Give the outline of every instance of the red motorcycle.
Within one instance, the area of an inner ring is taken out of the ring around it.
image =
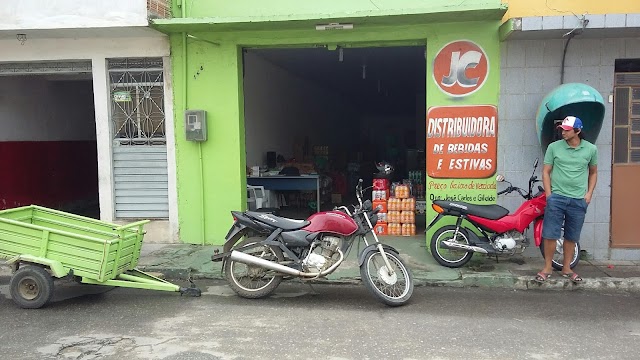
[[[247,298],[262,298],[272,293],[285,277],[294,277],[304,280],[313,280],[330,274],[340,266],[354,243],[362,240],[366,245],[359,255],[358,263],[362,280],[369,291],[380,301],[390,306],[404,305],[412,295],[414,285],[410,270],[393,247],[380,243],[372,227],[377,221],[379,209],[373,209],[371,200],[363,201],[362,178],[355,189],[359,204],[354,207],[353,212],[344,206],[331,211],[317,213],[305,220],[297,220],[285,218],[266,213],[248,211],[242,212],[232,211],[234,222],[226,237],[223,253],[212,255],[212,261],[224,261],[223,267],[229,287],[240,296]],[[366,239],[369,233],[373,238],[372,243]]]
[[[526,200],[514,213],[510,214],[508,209],[498,205],[477,205],[464,202],[441,200],[435,200],[431,207],[438,213],[426,228],[429,229],[444,217],[450,216],[457,218],[455,225],[445,225],[438,229],[431,238],[430,245],[430,251],[438,263],[446,267],[457,268],[465,265],[476,252],[492,256],[507,255],[521,254],[529,244],[529,240],[525,233],[533,222],[533,232],[535,244],[544,256],[544,242],[542,238],[543,217],[546,204],[546,195],[543,188],[539,185],[537,194],[532,193],[534,184],[542,181],[534,175],[538,164],[538,159],[536,159],[532,176],[530,177],[528,192],[520,188],[513,186],[499,174],[496,181],[509,183],[508,189],[498,192],[498,195],[516,192]],[[557,270],[562,270],[563,264],[563,238],[556,240],[556,249],[552,263],[553,267]],[[576,242],[574,256],[571,262],[571,269],[579,263],[580,246]]]

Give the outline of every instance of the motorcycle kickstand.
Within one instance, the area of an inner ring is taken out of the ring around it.
[[[317,278],[298,278],[297,281],[303,284],[304,284],[308,285],[311,290],[310,295],[318,295],[320,294],[312,285],[310,281]]]
[[[304,281],[302,282],[309,286],[311,290],[310,295],[319,295],[320,293],[314,288],[310,282],[306,282]]]

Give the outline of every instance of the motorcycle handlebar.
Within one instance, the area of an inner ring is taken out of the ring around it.
[[[510,185],[506,189],[497,193],[497,195],[507,194],[515,191],[525,199],[530,199],[534,197],[532,193],[533,185],[537,183],[542,182],[535,174],[535,170],[537,169],[538,163],[538,159],[536,159],[534,165],[534,169],[532,174],[529,180],[529,190],[528,192],[523,189],[516,187],[512,186],[511,183],[505,180],[500,180],[506,182]],[[537,187],[540,188],[540,186]]]
[[[527,198],[527,194],[524,191],[524,190],[517,187],[509,186],[508,188],[504,190],[497,193],[497,195],[507,194],[515,191],[524,198]]]

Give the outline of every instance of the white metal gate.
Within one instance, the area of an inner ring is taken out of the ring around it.
[[[108,60],[108,68],[110,80],[111,118],[113,140],[113,159],[115,218],[169,218],[168,185],[168,171],[165,126],[163,58],[127,58]]]

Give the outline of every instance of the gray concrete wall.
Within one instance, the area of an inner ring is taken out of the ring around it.
[[[564,39],[543,40],[514,40],[503,42],[501,50],[501,83],[499,112],[498,171],[516,186],[526,187],[534,160],[538,157],[542,165],[544,155],[537,139],[535,123],[536,113],[544,96],[560,84],[562,56],[564,45]],[[581,238],[581,246],[595,259],[634,260],[640,259],[640,250],[609,248],[610,223],[612,131],[612,104],[608,99],[613,90],[614,66],[615,59],[640,58],[640,38],[592,39],[572,39],[567,50],[565,63],[564,82],[580,82],[588,84],[598,90],[605,100],[605,117],[602,129],[596,143],[599,151],[598,168],[598,181],[592,202],[588,210]],[[513,211],[523,202],[518,194],[499,198],[499,203]],[[537,255],[538,249],[528,249],[525,255]],[[541,177],[541,166],[536,173]],[[498,184],[500,190],[505,185]]]
[[[96,135],[92,86],[91,81],[51,81],[45,76],[2,76],[0,80],[0,141],[65,141],[96,140]]]

